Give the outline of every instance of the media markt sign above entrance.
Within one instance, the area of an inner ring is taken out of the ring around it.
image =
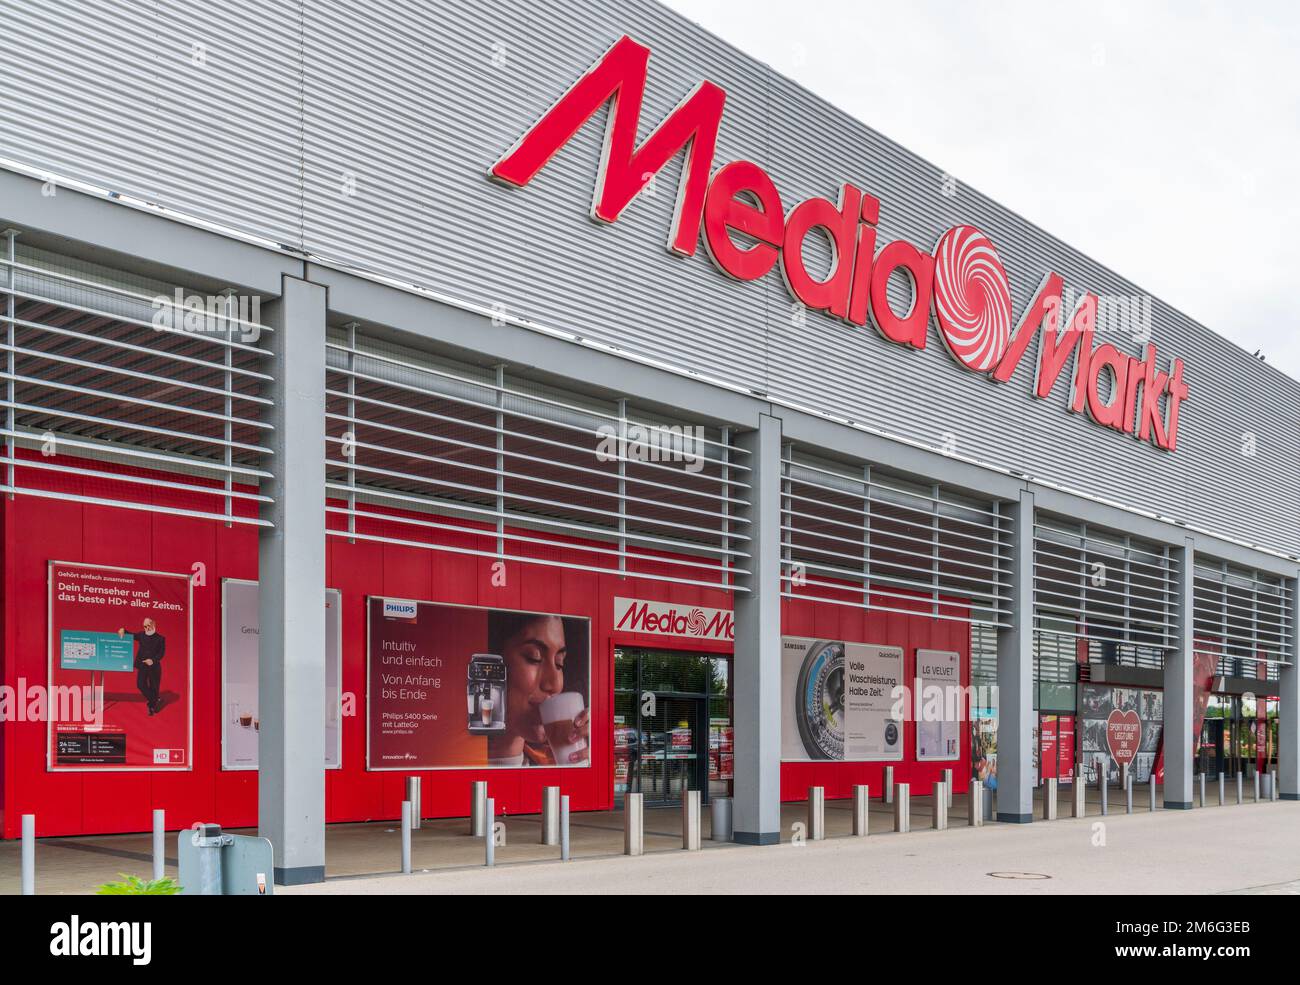
[[[876,248],[880,201],[845,181],[836,201],[813,197],[786,210],[775,184],[759,165],[742,159],[711,170],[726,94],[718,85],[702,80],[637,147],[650,50],[624,35],[487,171],[493,180],[524,187],[600,108],[610,106],[591,212],[594,220],[611,224],[669,161],[684,151],[686,156],[667,245],[674,254],[694,256],[702,228],[706,251],[718,269],[741,282],[762,278],[778,263],[789,293],[805,306],[862,327],[869,322],[889,342],[919,350],[926,349],[931,313],[948,352],[959,365],[999,383],[1010,381],[1035,334],[1042,332],[1033,390],[1038,398],[1049,398],[1068,363],[1067,406],[1071,413],[1086,413],[1099,424],[1171,451],[1176,450],[1180,405],[1188,396],[1181,359],[1173,358],[1163,370],[1154,343],[1147,342],[1142,356],[1127,355],[1108,341],[1094,347],[1098,297],[1085,293],[1062,324],[1063,277],[1049,271],[1014,326],[1009,280],[992,242],[976,227],[960,224],[943,233],[930,254],[901,239]],[[827,278],[814,278],[804,266],[803,241],[818,228],[834,249]],[[911,284],[912,302],[905,313],[894,312],[887,299],[887,285],[897,272]]]
[[[616,597],[614,601],[614,628],[616,632],[633,632],[688,637],[698,639],[730,641],[734,640],[734,613],[728,610]]]

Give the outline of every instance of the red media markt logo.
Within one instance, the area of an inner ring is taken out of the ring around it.
[[[759,279],[777,267],[790,294],[806,307],[862,327],[869,323],[888,342],[924,351],[932,315],[943,344],[959,366],[1000,383],[1010,381],[1034,336],[1042,333],[1032,392],[1045,399],[1065,375],[1069,411],[1086,414],[1097,423],[1169,451],[1176,450],[1180,405],[1188,397],[1181,358],[1161,363],[1154,344],[1147,342],[1141,356],[1127,355],[1109,342],[1094,347],[1099,297],[1088,292],[1067,312],[1062,311],[1063,278],[1051,271],[1014,322],[1009,279],[991,239],[973,225],[957,225],[943,233],[929,254],[902,239],[876,247],[881,201],[846,181],[835,200],[815,197],[786,208],[773,181],[758,164],[740,159],[712,169],[726,96],[722,88],[706,80],[694,87],[641,143],[637,142],[650,50],[625,35],[613,44],[488,171],[489,178],[513,186],[525,187],[600,109],[608,107],[602,156],[594,187],[591,218],[612,224],[670,159],[686,154],[667,246],[675,254],[693,257],[702,238],[708,256],[721,272],[741,282]],[[804,241],[816,229],[830,242],[833,258],[827,275],[816,277],[804,265]],[[911,300],[905,311],[895,311],[888,298],[888,285],[897,273],[910,285]]]

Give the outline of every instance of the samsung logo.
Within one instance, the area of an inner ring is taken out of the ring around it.
[[[151,922],[80,922],[78,915],[73,914],[68,922],[55,922],[50,929],[51,936],[50,953],[56,957],[130,957],[135,966],[149,965],[151,958]]]
[[[412,619],[416,617],[418,602],[403,600],[383,599],[383,617],[388,618]]]

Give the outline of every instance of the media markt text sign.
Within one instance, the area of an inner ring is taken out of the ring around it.
[[[734,639],[734,616],[732,610],[618,597],[614,601],[614,626],[616,631],[645,633],[713,640],[730,641]]]

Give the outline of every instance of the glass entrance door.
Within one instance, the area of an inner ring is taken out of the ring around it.
[[[685,790],[700,790],[702,801],[731,794],[732,720],[728,658],[688,652],[619,647],[615,652],[615,797],[619,802],[627,791],[643,793],[646,806],[661,806],[679,803]]]

